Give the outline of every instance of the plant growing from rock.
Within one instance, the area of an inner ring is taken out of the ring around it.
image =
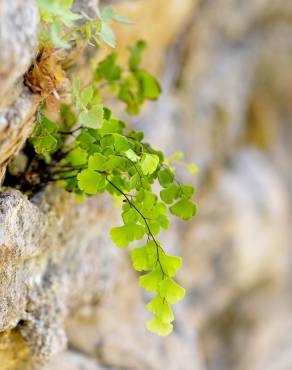
[[[47,53],[47,58],[39,57],[39,62],[33,65],[26,78],[28,87],[44,98],[37,115],[36,127],[30,140],[33,147],[29,146],[30,156],[22,182],[22,189],[34,188],[36,190],[50,182],[55,182],[80,198],[101,193],[109,193],[121,206],[121,225],[111,229],[110,236],[118,248],[126,248],[132,242],[141,241],[141,246],[131,249],[131,258],[134,269],[142,273],[139,279],[140,286],[155,295],[146,308],[155,315],[146,325],[149,330],[162,336],[168,335],[173,329],[172,323],[174,319],[171,306],[183,298],[186,291],[173,279],[182,264],[181,257],[168,255],[158,239],[159,231],[169,228],[169,213],[186,220],[192,219],[196,212],[196,206],[191,199],[195,190],[192,186],[178,183],[175,179],[175,171],[171,163],[181,161],[181,157],[177,155],[170,159],[166,159],[163,153],[144,141],[144,133],[129,129],[125,122],[115,117],[109,107],[104,105],[101,92],[103,87],[107,86],[117,99],[124,103],[129,114],[138,114],[143,103],[147,100],[156,100],[162,92],[159,83],[150,73],[140,67],[142,53],[147,45],[141,40],[129,49],[130,54],[127,71],[117,63],[117,53],[112,53],[99,63],[93,72],[92,83],[82,88],[80,80],[74,80],[67,89],[67,100],[60,105],[59,120],[50,119],[46,114],[45,98],[52,94],[58,97],[58,75],[61,82],[65,79],[65,73],[56,60],[52,73],[60,72],[48,89],[44,92],[42,88],[40,61],[47,63],[48,57],[60,49],[67,49],[78,46],[83,43],[106,43],[111,46],[115,47],[115,37],[109,25],[110,20],[128,23],[127,17],[118,16],[110,6],[97,11],[96,19],[71,12],[72,0],[37,0],[41,12],[42,20],[40,36],[42,56]],[[160,185],[159,195],[153,190],[154,186]],[[190,171],[195,171],[194,165],[189,165]]]

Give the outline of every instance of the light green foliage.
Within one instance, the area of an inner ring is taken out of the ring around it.
[[[102,118],[98,128],[88,127],[79,114],[80,131],[74,142],[66,145],[72,148],[62,161],[74,171],[70,173],[70,179],[66,180],[64,186],[77,194],[84,194],[91,195],[106,191],[114,195],[122,196],[125,200],[122,209],[122,225],[111,229],[110,236],[113,242],[120,248],[124,248],[134,241],[147,238],[147,243],[131,250],[131,258],[133,266],[136,271],[145,273],[139,279],[140,286],[157,295],[147,307],[156,317],[146,324],[148,329],[160,335],[168,335],[172,330],[173,315],[170,305],[178,302],[185,294],[184,289],[177,284],[173,279],[182,264],[181,257],[168,255],[156,238],[162,228],[167,229],[169,225],[169,211],[175,215],[184,219],[190,219],[195,213],[196,207],[191,198],[193,194],[193,186],[176,184],[173,170],[166,165],[162,154],[154,150],[149,144],[143,143],[141,135],[133,130],[127,136],[124,132],[125,124],[114,117],[108,108],[103,108]],[[80,111],[84,112],[84,106],[90,108],[90,100],[94,95],[94,85],[82,90],[79,83],[75,82],[72,90],[73,98]],[[155,181],[161,185],[160,200],[154,192],[152,186]],[[46,123],[49,132],[55,132],[54,124]],[[43,118],[40,122],[50,122]]]
[[[95,73],[96,75],[96,79],[99,80],[103,79],[109,82],[113,82],[119,80],[121,76],[122,70],[120,66],[116,63],[117,59],[117,53],[113,53],[108,56],[102,61],[101,61],[96,69]]]
[[[138,41],[135,45],[129,48],[130,54],[128,64],[129,69],[127,72],[118,64],[116,53],[110,54],[104,61],[100,62],[95,71],[95,80],[98,82],[107,81],[114,90],[117,91],[117,98],[126,104],[128,113],[134,115],[138,114],[140,112],[141,106],[146,100],[156,100],[159,96],[161,92],[161,88],[155,77],[140,67],[143,51],[146,47],[146,43],[143,41]]]
[[[97,128],[102,126],[103,118],[103,106],[100,104],[96,105],[93,105],[90,109],[82,111],[80,114],[79,119],[80,123],[89,128]]]
[[[71,151],[67,156],[67,162],[71,164],[74,168],[75,165],[76,167],[79,166],[83,165],[87,163],[87,159],[88,155],[87,151],[81,148],[81,147],[77,147]]]
[[[40,154],[53,152],[57,150],[60,137],[58,130],[59,127],[58,124],[41,115],[38,115],[37,122],[35,129],[32,136],[32,141],[36,152]]]
[[[182,154],[175,154],[172,158],[166,159],[162,152],[155,150],[150,144],[143,141],[144,133],[133,130],[127,130],[127,124],[114,116],[109,108],[104,106],[101,94],[101,87],[106,86],[126,105],[127,113],[138,114],[142,104],[147,100],[157,99],[161,92],[160,85],[152,75],[140,67],[143,51],[147,45],[141,40],[128,49],[130,53],[127,71],[118,64],[116,54],[112,53],[99,63],[94,72],[93,82],[86,87],[82,87],[80,81],[74,80],[71,87],[71,104],[61,104],[60,119],[58,123],[52,121],[43,114],[39,113],[35,130],[31,140],[37,154],[49,164],[48,168],[50,181],[56,181],[67,190],[79,197],[101,193],[110,193],[115,199],[122,198],[122,210],[121,225],[112,228],[109,235],[118,248],[126,248],[133,242],[142,241],[131,250],[131,259],[134,269],[140,273],[139,282],[140,286],[155,295],[146,308],[155,316],[146,325],[150,331],[162,336],[170,334],[173,328],[171,323],[174,319],[171,306],[181,300],[186,292],[173,278],[182,265],[181,257],[168,255],[157,238],[162,229],[168,229],[170,213],[186,220],[190,219],[196,214],[196,206],[192,200],[194,190],[192,186],[176,183],[175,172],[169,163],[182,161]],[[113,7],[104,7],[101,11],[97,8],[97,20],[84,20],[77,27],[74,22],[81,17],[71,11],[72,0],[38,0],[44,22],[45,28],[50,24],[51,39],[57,47],[65,48],[71,46],[73,40],[77,43],[83,39],[87,41],[98,38],[114,48],[115,39],[108,22],[115,21],[129,23],[127,18],[115,14]],[[154,191],[160,184],[160,198]],[[188,167],[194,172],[193,164]],[[71,28],[65,34],[66,27]]]
[[[77,176],[78,184],[79,189],[83,191],[87,194],[91,195],[104,191],[104,189],[106,184],[104,176],[103,176],[95,171],[89,169],[85,169],[80,172]]]
[[[157,156],[158,155],[145,153],[146,154],[143,154],[141,161],[141,168],[144,175],[149,175],[153,173],[156,169],[159,163],[159,157]]]
[[[97,17],[93,20],[85,14],[78,14],[71,11],[73,0],[36,0],[40,10],[41,20],[43,21],[41,31],[41,41],[44,43],[51,42],[55,47],[67,49],[68,48],[75,44],[77,45],[84,41],[90,43],[95,42],[97,45],[103,42],[113,48],[116,46],[116,40],[115,35],[109,24],[111,22],[116,22],[128,24],[132,24],[125,16],[117,15],[112,7],[108,6],[104,7],[101,11],[97,8],[96,11]],[[78,25],[75,21],[79,21]],[[67,27],[68,32],[65,31]]]
[[[169,278],[165,278],[167,279],[162,280],[159,286],[159,292],[162,297],[165,298],[166,301],[171,304],[174,304],[178,302],[183,298],[185,294],[185,290],[178,284],[173,280]]]
[[[133,240],[138,240],[142,239],[145,233],[145,228],[141,225],[140,225],[133,222],[132,223],[128,223],[123,226],[117,227],[113,227],[111,230],[110,235],[112,240],[117,246],[121,248],[126,247],[130,244],[129,243],[135,241]]]
[[[149,241],[145,246],[137,248],[134,248],[131,252],[131,257],[133,265],[136,271],[147,271],[153,269],[156,262],[156,247],[154,242],[153,241]]]
[[[42,19],[47,22],[53,22],[57,18],[61,20],[66,26],[71,27],[73,26],[73,22],[81,18],[80,16],[72,12],[71,9],[74,0],[36,0],[38,6],[41,12]]]
[[[191,201],[185,198],[180,199],[180,200],[170,207],[170,211],[176,216],[180,217],[185,220],[189,220],[190,219],[196,214],[197,208],[195,204]]]
[[[171,308],[169,304],[166,300],[166,299],[158,295],[149,303],[148,302],[147,308],[150,312],[154,313],[163,323],[171,323],[174,319],[173,313]]]
[[[137,42],[136,45],[128,47],[131,54],[128,64],[131,71],[134,72],[138,69],[141,62],[142,57],[142,53],[144,49],[145,49],[147,45],[145,41],[141,40]]]
[[[173,328],[172,324],[162,322],[157,316],[147,322],[147,329],[152,332],[161,336],[166,336],[170,334],[172,332]]]

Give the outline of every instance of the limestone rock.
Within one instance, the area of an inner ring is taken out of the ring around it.
[[[192,224],[175,222],[170,232],[162,237],[168,249],[183,256],[185,264],[178,278],[188,290],[186,300],[175,307],[176,322],[173,336],[162,340],[146,332],[144,324],[148,317],[144,307],[149,297],[139,291],[136,274],[132,271],[127,253],[116,249],[109,240],[109,228],[118,221],[108,197],[89,198],[84,204],[76,204],[73,197],[52,186],[30,200],[15,190],[2,191],[0,202],[0,363],[5,370],[24,370],[31,365],[40,370],[45,362],[45,369],[102,369],[239,370],[290,370],[292,365],[291,314],[291,202],[292,188],[291,165],[291,64],[292,36],[291,21],[292,9],[290,0],[228,0],[208,1],[150,0],[146,2],[126,2],[118,11],[137,22],[135,27],[117,27],[120,49],[143,36],[151,44],[146,56],[145,66],[155,72],[162,71],[164,94],[159,102],[151,107],[137,123],[137,127],[146,131],[146,139],[170,154],[176,150],[186,151],[186,159],[199,164],[200,172],[195,178],[179,170],[179,177],[196,183],[199,214]],[[37,19],[34,10],[23,20],[25,9],[34,9],[33,3],[14,0],[9,8],[6,1],[0,4],[0,20],[5,12],[5,22],[0,23],[0,45],[11,43],[0,51],[0,82],[6,97],[0,101],[4,108],[0,114],[0,165],[2,169],[31,132],[35,103],[29,92],[15,82],[24,72],[33,56]],[[11,14],[16,11],[24,26],[23,39],[30,37],[27,45],[18,46],[19,24],[11,21]],[[95,2],[79,1],[74,5],[83,10]],[[23,61],[16,66],[12,55]],[[10,22],[16,30],[9,34]]]
[[[1,1],[0,6],[0,94],[0,184],[5,172],[5,167],[13,155],[17,153],[31,132],[33,127],[32,120],[36,105],[28,91],[24,89],[22,83],[17,81],[22,81],[22,77],[28,68],[34,57],[37,45],[38,35],[37,29],[39,21],[39,14],[35,2],[32,0],[25,1],[17,0],[11,1]]]
[[[103,249],[104,243],[108,243],[108,227],[102,224],[101,207],[98,212],[94,206],[88,208],[84,205],[76,208],[74,200],[67,197],[61,192],[54,193],[52,203],[48,200],[40,208],[30,202],[20,193],[16,191],[1,192],[0,221],[1,290],[0,288],[1,306],[0,315],[1,331],[15,327],[21,321],[18,327],[26,338],[36,359],[41,360],[46,359],[53,353],[58,352],[66,345],[66,337],[64,333],[63,318],[71,306],[79,305],[81,301],[87,302],[100,295],[106,290],[114,276],[115,254],[115,249]],[[79,289],[83,290],[86,281],[86,292],[80,297]],[[80,230],[80,235],[74,233],[75,228]],[[91,228],[86,227],[87,223],[91,224]],[[73,213],[69,218],[70,208]]]
[[[46,366],[41,369],[44,370],[54,370],[58,369],[67,370],[105,370],[105,368],[100,366],[93,360],[81,354],[78,354],[71,351],[67,351],[59,355],[54,356],[50,362]]]
[[[1,1],[0,6],[0,84],[1,88],[0,95],[0,108],[2,107],[7,93],[17,80],[17,79],[21,78],[29,66],[34,55],[37,44],[37,28],[39,20],[39,14],[35,2],[32,0],[23,1],[19,0],[14,0],[10,1]]]
[[[194,340],[193,335],[189,328],[178,322],[178,331],[170,339],[162,340],[149,335],[144,326],[147,316],[137,282],[137,277],[126,261],[126,254],[121,258],[119,251],[109,243],[109,228],[113,218],[112,210],[107,198],[92,199],[78,207],[70,195],[49,188],[45,194],[40,194],[34,200],[35,204],[31,203],[18,191],[1,192],[0,215],[1,231],[0,235],[1,279],[1,288],[0,292],[1,308],[0,315],[1,331],[16,327],[26,340],[31,353],[30,362],[34,364],[45,362],[54,354],[64,350],[68,338],[69,344],[108,366],[138,369],[143,368],[157,368],[162,357],[169,369],[184,369],[184,361],[188,357],[191,369],[195,368],[197,360],[190,345]],[[184,351],[184,359],[179,355]],[[147,356],[143,355],[147,347]],[[163,353],[158,349],[163,347]]]
[[[13,155],[17,154],[33,130],[35,109],[36,109],[36,101],[32,96],[30,92],[25,88],[22,92],[13,102],[9,107],[0,113],[0,185],[2,181],[5,173],[6,167]]]

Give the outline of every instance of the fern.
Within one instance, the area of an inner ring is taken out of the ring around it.
[[[167,159],[161,151],[155,149],[145,141],[143,132],[130,130],[125,122],[114,116],[110,108],[104,105],[101,90],[105,86],[124,104],[129,114],[138,114],[143,103],[147,100],[156,100],[162,91],[155,77],[139,66],[146,44],[143,40],[128,49],[130,53],[127,71],[117,63],[117,55],[113,52],[97,65],[93,73],[92,84],[82,88],[79,80],[73,80],[70,89],[70,103],[62,104],[59,119],[55,121],[46,116],[45,104],[40,108],[31,141],[35,151],[35,162],[45,163],[46,172],[39,171],[39,184],[55,182],[80,198],[101,193],[109,193],[121,206],[121,225],[111,228],[110,237],[118,248],[125,248],[135,241],[141,241],[141,246],[131,249],[131,258],[134,269],[140,273],[139,285],[155,295],[146,308],[155,315],[146,325],[150,331],[162,336],[170,334],[173,328],[172,323],[174,319],[171,306],[181,300],[185,294],[185,290],[173,279],[182,264],[181,257],[168,255],[158,238],[160,231],[169,228],[170,223],[169,214],[188,220],[196,214],[197,208],[192,199],[194,191],[192,186],[178,183],[175,179],[175,171],[171,163],[184,164],[192,172],[196,171],[195,165],[183,163],[181,153]],[[115,47],[115,37],[108,23],[114,21],[129,23],[127,18],[115,14],[113,8],[107,7],[96,11],[97,15],[96,20],[71,12],[72,0],[37,0],[42,15],[41,42],[43,47],[52,42],[56,48],[70,48],[83,42],[104,42]],[[160,186],[160,192],[156,193],[153,189],[155,184]]]

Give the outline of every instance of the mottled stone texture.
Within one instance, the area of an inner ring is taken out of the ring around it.
[[[0,43],[1,47],[0,52],[0,79],[1,89],[0,93],[1,103],[3,103],[3,99],[11,87],[22,75],[27,69],[31,62],[37,43],[37,28],[39,16],[34,0],[28,0],[24,1],[20,0],[12,0],[10,1],[1,1],[0,6]]]
[[[38,36],[37,29],[39,18],[38,11],[34,1],[30,0],[25,1],[19,0],[2,0],[0,3],[0,184],[5,171],[5,167],[11,158],[21,147],[31,132],[33,127],[32,122],[33,114],[36,106],[36,102],[27,90],[24,89],[21,82],[23,75],[28,68],[35,54]]]
[[[291,96],[292,4],[290,0],[218,0],[214,1],[148,0],[124,2],[120,10],[136,22],[134,26],[117,28],[119,44],[123,46],[143,36],[150,44],[145,66],[160,73],[165,93],[159,102],[147,107],[137,126],[146,131],[147,138],[169,154],[176,150],[185,150],[187,159],[198,164],[201,170],[194,178],[179,170],[179,177],[196,183],[200,213],[192,223],[177,222],[163,238],[170,251],[183,255],[184,265],[178,279],[187,289],[187,298],[175,307],[176,323],[173,335],[166,339],[158,338],[145,331],[144,324],[148,317],[143,305],[150,298],[139,291],[136,274],[132,271],[127,252],[116,249],[109,240],[108,231],[118,220],[118,214],[107,197],[94,197],[78,205],[72,196],[57,188],[50,187],[30,200],[14,189],[3,189],[0,196],[0,370],[56,370],[103,370],[107,369],[148,370],[292,370],[291,232],[292,162]],[[37,15],[33,1],[0,1],[0,108],[0,167],[3,172],[10,157],[18,151],[31,130],[36,102],[19,80],[33,57],[36,40]],[[85,10],[95,2],[79,1],[75,8]]]

